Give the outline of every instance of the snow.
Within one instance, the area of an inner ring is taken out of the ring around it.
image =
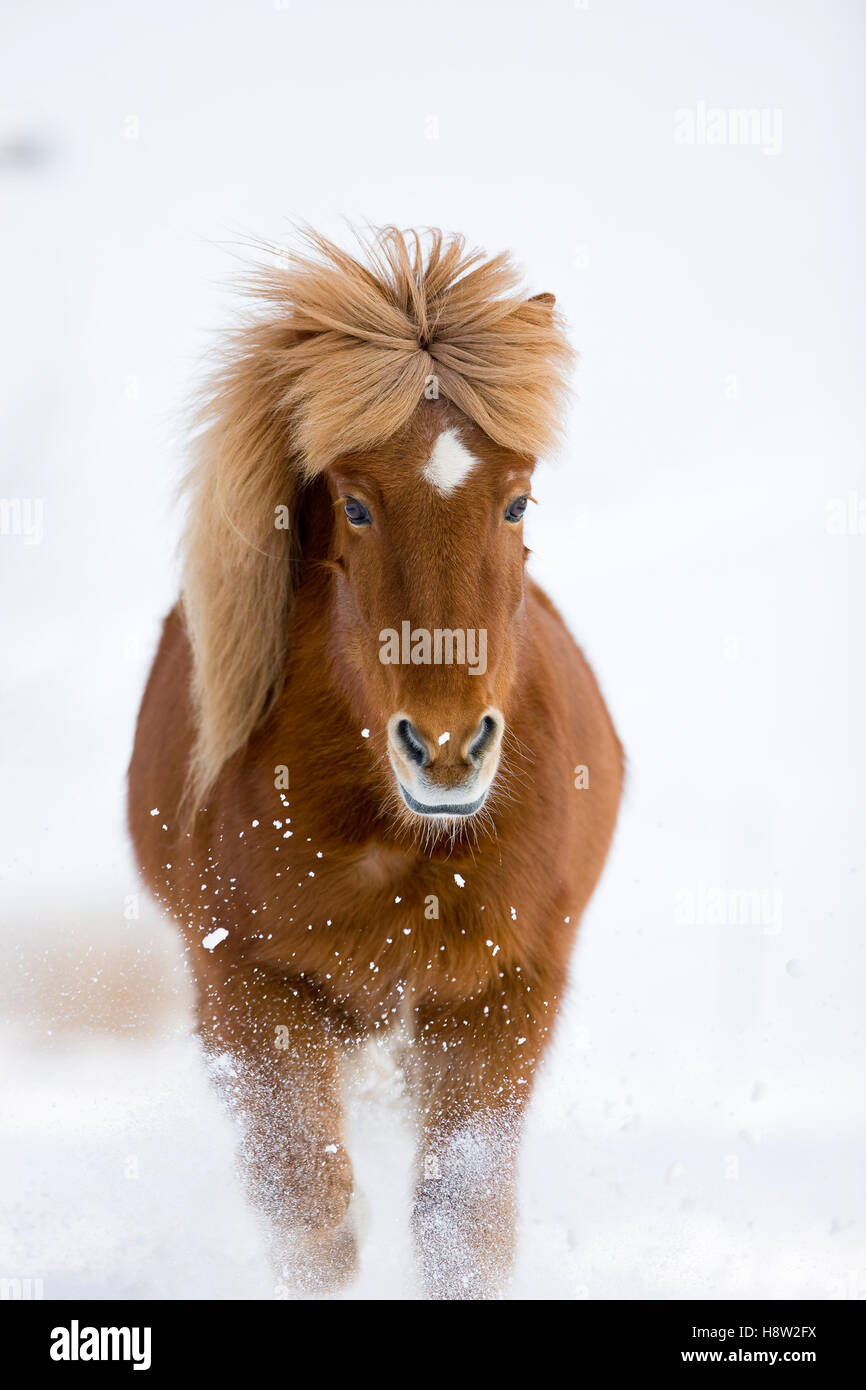
[[[0,357],[4,423],[3,497],[39,500],[40,534],[0,534],[4,673],[0,829],[0,1274],[44,1279],[46,1297],[283,1297],[234,1174],[234,1136],[190,1035],[190,986],[177,942],[142,894],[125,840],[122,784],[138,702],[164,614],[175,599],[183,409],[199,362],[227,317],[244,234],[281,239],[292,216],[341,238],[344,218],[457,227],[492,250],[513,246],[534,292],[553,289],[583,358],[564,457],[535,474],[530,569],[553,596],[594,664],[630,758],[627,794],[608,870],[582,922],[569,993],[531,1108],[521,1166],[522,1241],[513,1294],[528,1298],[865,1296],[862,1076],[864,655],[860,619],[866,539],[827,523],[837,500],[863,496],[862,299],[857,65],[864,25],[857,6],[696,9],[682,0],[583,9],[539,0],[528,38],[525,4],[457,5],[380,26],[369,63],[369,16],[359,7],[248,7],[235,0],[154,1],[132,41],[129,9],[36,2],[6,14],[5,118],[47,151],[42,161],[5,162]],[[393,1066],[374,1045],[352,1088],[350,1150],[372,1217],[353,1298],[420,1297],[407,1230],[412,1142]],[[691,92],[730,107],[764,102],[784,115],[782,151],[677,145],[672,115]],[[749,889],[766,895],[756,915],[738,909]]]
[[[202,944],[207,950],[211,951],[219,944],[228,937],[228,930],[224,928],[218,928],[203,938]]]

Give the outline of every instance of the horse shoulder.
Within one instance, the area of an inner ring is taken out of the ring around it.
[[[191,696],[192,653],[178,604],[166,616],[140,708],[128,774],[128,824],[140,865],[148,880],[160,869],[165,845],[180,837],[181,805],[189,758],[194,738],[194,724]]]
[[[526,596],[533,651],[527,743],[557,750],[557,757],[549,762],[561,770],[556,774],[554,801],[566,801],[562,823],[569,840],[579,849],[575,860],[587,868],[592,885],[603,863],[611,839],[619,807],[625,773],[625,754],[592,668],[550,598],[532,582]]]

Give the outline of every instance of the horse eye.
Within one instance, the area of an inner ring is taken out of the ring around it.
[[[357,526],[372,525],[372,518],[366,507],[356,499],[351,497],[346,497],[344,503],[346,516],[352,525]]]
[[[504,514],[505,520],[514,523],[520,522],[526,510],[528,499],[528,495],[522,495],[510,503],[506,509]]]

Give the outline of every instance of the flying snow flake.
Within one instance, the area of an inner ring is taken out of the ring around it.
[[[512,905],[510,908],[511,916],[513,920],[517,920],[517,913],[515,908]]]
[[[158,813],[158,808],[156,807],[151,809],[150,814],[150,815],[155,817]]]
[[[396,896],[394,900],[395,904],[399,904],[402,900],[400,895]]]
[[[446,743],[450,740],[450,731],[446,731],[440,735],[437,741],[440,746],[444,745]]]
[[[338,1147],[335,1143],[325,1145],[324,1152],[329,1153],[338,1153]]]
[[[361,736],[366,739],[370,737],[370,728],[365,728],[361,730]]]
[[[216,929],[203,939],[202,944],[205,948],[211,951],[228,936],[228,929],[220,927]]]
[[[455,882],[459,887],[463,888],[465,885],[465,880],[460,874],[455,872],[453,876]]]
[[[259,820],[254,818],[251,822],[252,827],[255,828],[259,826]]]

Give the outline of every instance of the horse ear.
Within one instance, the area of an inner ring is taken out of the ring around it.
[[[209,426],[198,441],[196,459],[187,483],[190,503],[184,546],[183,611],[193,654],[193,693],[197,717],[197,741],[189,770],[188,793],[198,806],[228,758],[245,744],[278,696],[285,663],[287,634],[298,555],[298,495],[302,485],[301,467],[291,448],[288,415],[278,374],[264,370],[261,340],[232,362],[216,382],[202,414]]]
[[[556,301],[555,295],[550,292],[545,292],[530,297],[530,302],[542,304],[546,307],[552,310],[554,308]]]

